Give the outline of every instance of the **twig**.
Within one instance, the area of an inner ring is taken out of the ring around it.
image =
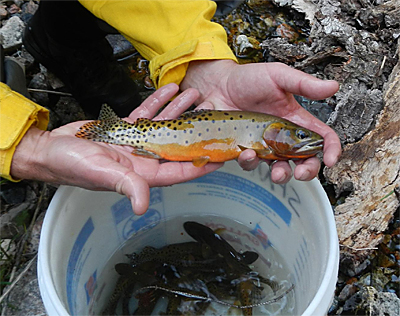
[[[0,305],[2,302],[7,296],[15,286],[20,280],[27,272],[33,264],[35,261],[37,257],[37,255],[35,255],[35,257],[30,260],[30,261],[24,269],[16,278],[10,285],[0,298]]]
[[[343,245],[344,244],[339,244],[340,247],[345,247],[350,249],[354,251],[358,251],[373,250],[378,250],[378,248],[377,247],[357,248],[349,246]]]
[[[47,90],[42,89],[28,88],[28,92],[35,92],[44,93],[60,95],[65,96],[72,96],[72,94],[70,93],[61,92],[57,91]]]

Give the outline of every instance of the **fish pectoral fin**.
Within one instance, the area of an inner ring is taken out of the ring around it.
[[[147,158],[158,159],[162,159],[162,157],[153,152],[146,150],[146,149],[134,147],[132,153],[132,154],[145,157]]]
[[[266,147],[260,148],[255,148],[247,147],[240,145],[237,146],[243,151],[247,149],[249,149],[254,150],[259,158],[264,159],[274,159],[275,155],[274,151],[270,148],[264,148]]]
[[[197,167],[202,167],[208,163],[210,159],[209,157],[197,157],[192,160],[193,165]]]

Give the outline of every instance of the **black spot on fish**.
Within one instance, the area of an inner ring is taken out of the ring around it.
[[[212,120],[212,123],[215,123],[215,120]]]
[[[177,135],[174,135],[174,138],[177,138]]]
[[[172,124],[170,122],[168,125],[167,123],[167,127],[171,127]]]
[[[212,113],[208,113],[209,117],[210,116],[214,115]]]
[[[218,131],[221,131],[221,128],[218,128]]]
[[[199,123],[201,120],[202,122],[202,118],[198,118]]]
[[[185,142],[185,144],[188,144],[189,143],[187,139]]]
[[[231,117],[230,116],[230,120],[233,120],[235,118]]]
[[[175,127],[172,129],[176,131],[177,129],[177,127]]]
[[[255,119],[252,119],[252,122],[255,122]]]
[[[182,125],[182,124],[181,120],[179,123],[178,121],[178,125]]]
[[[136,143],[140,143],[140,141],[138,140],[136,140]]]
[[[229,114],[230,113],[224,112],[224,115],[228,116]]]
[[[206,121],[208,121],[208,118],[206,117],[203,119]]]
[[[173,120],[173,124],[176,124],[177,120]]]
[[[165,122],[163,121],[160,122],[161,125],[165,125]]]
[[[198,132],[198,136],[201,136],[203,134],[199,133]]]
[[[208,129],[207,127],[206,132],[209,132],[209,128]]]
[[[188,133],[192,134],[193,132],[193,130],[189,130],[191,131]]]
[[[139,127],[140,129],[144,128],[144,125],[142,123]]]
[[[239,118],[243,118],[243,115],[239,115]]]

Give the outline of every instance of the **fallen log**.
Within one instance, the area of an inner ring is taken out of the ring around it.
[[[397,192],[400,186],[400,61],[393,69],[384,91],[384,106],[377,120],[376,126],[357,143],[345,145],[340,161],[332,168],[325,168],[324,173],[327,180],[335,185],[336,194],[351,190],[352,192],[341,205],[335,207],[335,216],[340,244],[348,247],[342,247],[342,250],[352,252],[352,249],[367,248],[375,247],[381,242],[384,232],[387,228],[389,223],[400,204]],[[356,256],[363,257],[363,253],[358,252]],[[396,52],[400,53],[400,44]]]

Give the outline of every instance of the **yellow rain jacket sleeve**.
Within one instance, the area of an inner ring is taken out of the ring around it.
[[[228,45],[226,33],[222,26],[210,21],[216,11],[216,3],[208,0],[127,0],[123,1],[117,0],[80,0],[80,3],[95,15],[115,28],[131,42],[141,55],[150,61],[149,67],[152,79],[157,88],[172,82],[180,84],[185,75],[189,62],[196,60],[231,59],[237,61]]]
[[[13,91],[6,85],[0,82],[0,166],[1,176],[12,181],[17,181],[10,176],[10,169],[13,155],[18,144],[29,128],[34,125],[43,130],[46,130],[49,120],[49,111],[21,95]]]

